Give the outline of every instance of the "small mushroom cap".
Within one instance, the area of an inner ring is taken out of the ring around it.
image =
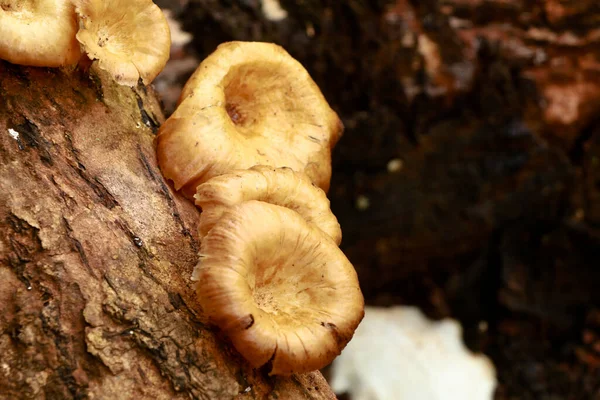
[[[166,18],[160,9],[150,0],[76,0],[77,4],[76,11],[80,18],[80,29],[76,36],[82,47],[90,59],[98,61],[98,67],[110,73],[119,84],[135,86],[140,78],[146,86],[163,70],[169,57],[171,42],[169,26]]]
[[[342,134],[343,126],[337,115],[330,107],[307,71],[281,47],[271,43],[249,42],[230,42],[221,45],[202,62],[185,86],[177,110],[161,127],[157,139],[157,156],[164,176],[173,181],[177,190],[183,189],[185,195],[192,198],[198,185],[213,177],[237,169],[247,169],[255,165],[266,165],[276,167],[289,167],[296,171],[305,172],[313,182],[324,190],[328,191],[331,172],[331,149]]]
[[[81,55],[79,45],[75,38],[77,23],[73,5],[71,1],[65,0],[0,0],[0,58],[15,64],[43,67],[59,67],[77,63]]]
[[[340,245],[342,234],[340,226],[336,218],[330,209],[330,203],[323,190],[313,185],[305,174],[293,171],[289,168],[276,168],[264,166],[256,166],[248,170],[238,170],[213,178],[198,186],[194,201],[202,210],[199,227],[200,238],[203,238],[214,225],[228,207],[250,200],[257,200],[285,207],[295,211],[299,214],[308,222],[314,224],[331,237],[336,244]]]
[[[354,268],[330,237],[315,226],[306,222],[298,213],[280,206],[252,200],[228,208],[201,244],[201,259],[195,271],[195,277],[198,281],[196,291],[204,311],[228,336],[237,350],[256,368],[270,363],[270,373],[284,375],[315,370],[326,366],[338,355],[351,338],[363,316],[364,302]]]

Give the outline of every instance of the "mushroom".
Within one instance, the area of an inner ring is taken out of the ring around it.
[[[348,343],[363,316],[364,302],[354,268],[331,238],[315,226],[306,222],[299,214],[287,208],[258,201],[252,200],[228,208],[202,241],[200,261],[194,273],[199,301],[205,313],[230,339],[235,347],[253,367],[267,366],[271,374],[287,375],[319,369],[330,363]]]
[[[286,166],[307,174],[312,181],[324,190],[328,191],[331,172],[331,150],[341,135],[344,128],[337,115],[330,107],[307,71],[281,47],[270,43],[248,42],[230,42],[221,45],[201,63],[183,89],[178,107],[174,113],[160,128],[157,139],[157,157],[164,176],[174,182],[174,186],[188,197],[193,197],[197,186],[211,178],[236,169],[247,169],[255,165]]]
[[[258,200],[292,209],[298,213],[308,222],[313,223],[332,238],[336,244],[340,244],[342,235],[339,223],[330,209],[330,203],[323,191],[312,183],[304,173],[295,172],[289,168],[276,168],[264,166],[256,166],[248,170],[238,170],[213,178],[198,186],[195,198],[195,204],[202,208],[202,213],[199,226],[200,239],[204,237],[215,224],[228,207],[250,200]]]
[[[60,67],[77,63],[81,55],[79,45],[75,39],[77,24],[74,8],[71,1],[65,0],[0,0],[0,58],[15,64],[42,67]]]
[[[80,29],[76,36],[83,49],[90,59],[97,60],[99,68],[110,73],[119,84],[136,86],[140,78],[144,84],[149,84],[163,69],[169,57],[171,41],[168,23],[160,8],[150,0],[76,0],[76,11],[80,19]]]

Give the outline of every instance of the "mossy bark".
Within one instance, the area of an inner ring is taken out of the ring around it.
[[[330,399],[335,398],[319,372],[287,378],[268,377],[264,371],[254,370],[206,323],[198,306],[190,280],[198,248],[196,232],[199,213],[191,203],[172,191],[161,175],[155,161],[154,132],[163,119],[159,103],[151,89],[120,87],[104,78],[86,72],[20,67],[0,61],[0,309],[0,398],[85,398],[116,399],[149,398],[163,399],[292,398]]]

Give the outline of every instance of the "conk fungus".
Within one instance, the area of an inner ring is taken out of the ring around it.
[[[81,56],[80,48],[75,38],[77,23],[72,2],[68,0],[0,0],[0,58],[14,64],[42,67],[58,67],[76,64]]]
[[[80,19],[80,29],[76,36],[86,54],[92,60],[98,60],[98,66],[112,75],[115,80],[120,84],[131,86],[136,86],[140,78],[146,86],[162,71],[169,57],[171,41],[168,23],[160,8],[150,0],[76,0],[76,12]]]
[[[236,169],[247,169],[255,165],[266,165],[276,167],[289,167],[296,171],[305,172],[313,182],[327,192],[331,174],[331,149],[342,134],[343,127],[337,115],[331,108],[306,70],[281,47],[270,43],[246,42],[230,42],[221,45],[203,61],[184,87],[177,110],[161,127],[157,139],[157,157],[164,176],[174,182],[174,186],[188,197],[193,197],[197,186],[211,178]]]
[[[258,200],[288,208],[295,211],[303,217],[306,221],[314,224],[333,239],[336,244],[340,244],[342,235],[339,223],[330,209],[330,203],[322,189],[315,186],[304,173],[299,173],[287,168],[277,168],[262,166],[256,166],[248,170],[238,170],[213,178],[198,186],[194,201],[202,210],[199,228],[200,238],[204,237],[228,208],[240,203],[251,200]]]
[[[258,201],[252,200],[228,208],[202,241],[199,262],[193,276],[198,282],[196,288],[201,306],[210,319],[228,336],[237,350],[256,368],[267,364],[270,374],[286,375],[319,369],[330,363],[348,343],[364,314],[364,303],[355,270],[333,240],[314,225],[306,222],[298,213],[287,208]]]

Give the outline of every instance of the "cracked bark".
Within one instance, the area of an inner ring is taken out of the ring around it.
[[[156,165],[152,134],[163,119],[155,93],[116,86],[103,78],[91,79],[78,71],[71,73],[49,69],[16,67],[0,60],[0,282],[0,398],[155,398],[159,399],[296,398],[330,399],[335,398],[319,372],[284,379],[268,377],[263,371],[253,370],[204,320],[189,281],[198,248],[196,233],[198,213],[191,203],[173,192],[163,179]]]

